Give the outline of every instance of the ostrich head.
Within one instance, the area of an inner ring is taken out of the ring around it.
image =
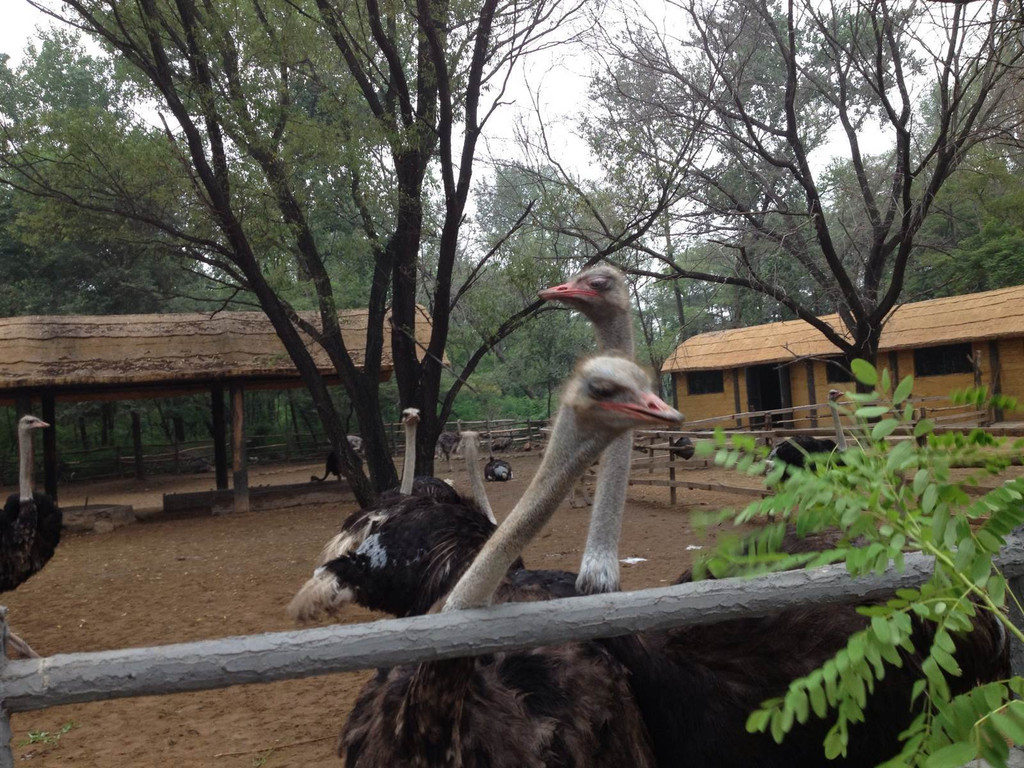
[[[417,408],[412,407],[402,410],[402,423],[408,425],[417,425],[420,420],[420,410]]]
[[[828,392],[828,401],[833,403],[837,402],[839,398],[843,396],[843,391],[838,389],[830,389]]]
[[[565,283],[542,290],[538,293],[542,299],[560,301],[582,312],[592,321],[596,322],[609,314],[630,312],[630,300],[625,277],[618,269],[606,264],[600,264],[582,271]]]
[[[26,430],[46,428],[50,427],[50,424],[33,415],[25,414],[19,421],[19,430]]]
[[[603,356],[590,359],[581,364],[576,375],[568,384],[563,395],[563,403],[573,409],[581,428],[589,432],[615,435],[631,429],[653,424],[661,426],[678,424],[683,418],[682,414],[669,406],[652,392],[650,379],[644,371],[631,361],[620,357]]]

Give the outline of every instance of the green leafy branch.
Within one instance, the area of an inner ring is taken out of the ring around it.
[[[729,540],[695,568],[719,576],[756,573],[842,562],[853,577],[904,568],[904,554],[918,551],[933,561],[932,575],[920,588],[900,590],[885,603],[860,607],[866,623],[833,658],[807,676],[793,681],[783,696],[767,701],[749,716],[748,730],[769,733],[777,740],[812,717],[833,719],[822,747],[831,759],[847,753],[851,726],[863,720],[870,695],[889,670],[913,665],[915,718],[901,736],[902,749],[886,766],[953,767],[980,756],[994,766],[1005,765],[1009,743],[1024,743],[1024,705],[1012,699],[1024,688],[1024,681],[1016,678],[954,693],[950,682],[965,675],[957,659],[958,639],[972,630],[981,611],[997,619],[1006,631],[1024,642],[1024,635],[1005,615],[1007,600],[1016,600],[993,562],[1011,531],[1024,523],[1024,478],[1011,479],[973,501],[968,491],[984,474],[999,475],[1020,452],[1024,443],[997,439],[982,430],[937,434],[934,421],[919,417],[911,397],[913,376],[894,384],[889,373],[858,359],[851,366],[858,381],[872,391],[846,393],[852,405],[841,412],[851,424],[846,452],[811,456],[805,467],[767,466],[765,449],[748,436],[730,436],[722,431],[698,449],[721,466],[764,477],[774,494],[730,515],[736,523],[762,522],[763,528],[743,541]],[[1015,410],[1014,400],[976,388],[952,394],[953,405]],[[787,553],[780,548],[788,523],[800,536],[828,531],[830,546],[820,551]],[[965,476],[954,476],[953,469],[969,468]]]

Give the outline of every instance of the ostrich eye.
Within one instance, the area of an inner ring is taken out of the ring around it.
[[[620,391],[620,387],[616,384],[606,380],[591,381],[588,387],[590,395],[596,399],[610,399]]]
[[[609,289],[610,285],[609,281],[605,278],[595,278],[590,281],[590,285],[594,290],[601,291],[605,291]]]

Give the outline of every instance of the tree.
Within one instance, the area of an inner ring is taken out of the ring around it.
[[[639,6],[626,9],[622,35],[604,37],[608,63],[592,90],[606,117],[588,122],[592,145],[617,151],[611,178],[627,163],[655,181],[666,177],[672,146],[687,163],[688,184],[666,189],[663,211],[672,217],[675,237],[716,243],[719,257],[702,268],[684,264],[647,237],[628,245],[648,256],[649,264],[633,271],[655,277],[683,277],[746,288],[769,297],[817,329],[850,358],[874,359],[884,321],[900,299],[921,228],[932,212],[936,197],[975,145],[1019,134],[1022,104],[1015,98],[1022,53],[1020,18],[1009,4],[906,5],[882,0],[860,0],[852,5],[801,0],[729,0],[723,3],[684,0],[668,3],[670,20],[654,24]],[[623,230],[594,217],[584,226],[574,222],[570,228],[596,245],[623,240]],[[817,318],[822,312],[839,312],[841,325],[835,328]],[[842,148],[843,158],[828,159]]]
[[[390,310],[392,357],[402,406],[420,407],[423,417],[417,443],[417,472],[430,472],[435,439],[451,405],[452,391],[439,411],[442,364],[453,308],[462,293],[452,280],[472,181],[478,138],[500,103],[511,67],[534,47],[547,43],[579,6],[557,0],[452,5],[445,1],[343,4],[328,0],[247,0],[229,6],[185,0],[69,0],[70,17],[62,19],[103,42],[141,97],[160,106],[163,137],[137,124],[110,126],[109,140],[98,144],[93,133],[70,145],[81,151],[71,158],[57,150],[52,131],[7,120],[2,163],[8,183],[115,220],[141,222],[211,278],[252,296],[269,318],[309,390],[345,474],[361,504],[397,481],[381,417],[379,379],[384,356],[383,331]],[[303,342],[303,333],[323,346],[344,385],[364,438],[369,481],[344,437],[343,423]],[[355,357],[340,333],[337,311],[348,302],[369,310],[363,356]],[[432,312],[433,328],[424,351],[416,345],[417,301],[425,299]],[[502,324],[485,343],[494,344],[531,314],[536,302]],[[455,393],[483,355],[471,357],[452,387]],[[317,309],[317,322],[306,322],[296,312],[305,304]]]

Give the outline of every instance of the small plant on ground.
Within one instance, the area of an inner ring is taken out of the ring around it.
[[[21,746],[33,745],[34,744],[57,745],[62,737],[73,729],[79,726],[76,722],[70,721],[65,723],[56,731],[29,731],[27,739],[22,742]]]
[[[1024,678],[995,681],[954,697],[947,680],[962,673],[954,652],[954,635],[970,631],[979,612],[988,612],[1002,622],[1007,632],[1024,642],[1024,634],[1006,618],[1007,603],[1017,600],[994,561],[1012,530],[1024,524],[1024,477],[1012,478],[974,499],[966,490],[986,474],[998,475],[1024,447],[1024,441],[997,440],[982,430],[937,434],[932,420],[919,419],[911,402],[912,376],[894,384],[887,370],[880,372],[860,359],[853,364],[854,375],[868,392],[847,393],[854,406],[845,412],[854,422],[852,446],[841,455],[821,456],[806,468],[775,466],[765,480],[776,492],[731,516],[738,523],[767,523],[744,547],[726,544],[701,564],[717,576],[843,563],[853,577],[879,574],[891,567],[902,571],[906,553],[921,552],[933,562],[932,576],[917,589],[901,589],[886,603],[863,607],[865,629],[851,636],[847,646],[814,673],[792,682],[784,696],[767,701],[748,718],[747,730],[768,732],[778,741],[798,723],[826,717],[832,722],[822,749],[830,759],[847,753],[850,726],[863,719],[865,704],[888,665],[902,666],[905,652],[920,654],[922,675],[912,691],[918,714],[901,737],[903,750],[885,765],[954,768],[981,757],[994,766],[1006,766],[1009,745],[1024,743]],[[752,474],[766,473],[765,451],[751,439],[720,432],[700,450],[721,465]],[[777,551],[788,523],[801,534],[830,530],[838,537],[834,550],[793,555]],[[953,394],[954,404],[1015,410],[1015,401],[975,389]],[[914,640],[925,647],[914,648],[910,637],[915,622],[928,622],[927,638]],[[953,467],[972,467],[966,477],[954,476]]]

